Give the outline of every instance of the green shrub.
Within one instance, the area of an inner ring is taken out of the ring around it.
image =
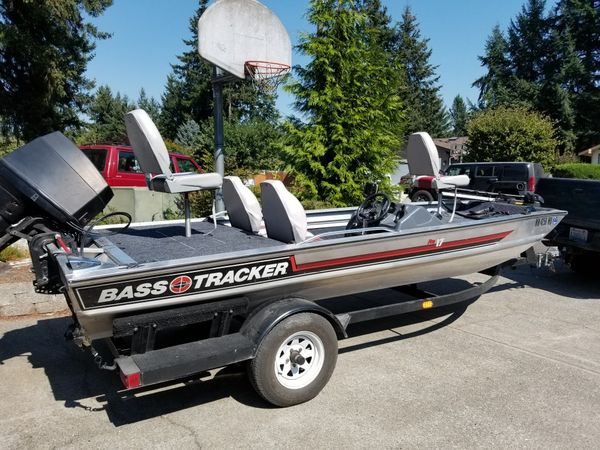
[[[584,163],[573,163],[569,164],[564,164],[556,166],[552,172],[554,177],[567,178],[590,179],[600,179],[600,165]]]
[[[469,152],[465,158],[469,161],[518,161],[539,162],[547,169],[553,166],[556,159],[556,150],[560,143],[555,136],[554,123],[548,118],[539,113],[519,107],[513,108],[499,107],[495,109],[485,109],[475,115],[468,125]]]

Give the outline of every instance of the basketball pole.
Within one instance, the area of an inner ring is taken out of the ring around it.
[[[222,70],[214,65],[213,72],[213,84],[214,114],[214,136],[215,140],[214,161],[215,171],[224,178],[224,135],[223,112],[223,85],[224,83]],[[221,188],[215,191],[215,209],[217,213],[225,211],[222,189]]]

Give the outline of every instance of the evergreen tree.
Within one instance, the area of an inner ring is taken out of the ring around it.
[[[480,88],[479,101],[479,108],[492,107],[514,103],[516,99],[510,85],[512,81],[512,73],[510,67],[510,62],[507,43],[498,25],[496,25],[486,43],[484,56],[479,56],[480,64],[487,68],[487,73],[474,82],[472,86]]]
[[[162,104],[159,125],[163,137],[173,139],[176,135],[178,129],[180,125],[189,120],[190,116],[184,109],[183,105],[184,91],[184,87],[182,82],[176,79],[174,75],[170,74],[167,78],[167,82],[164,93],[161,98]]]
[[[575,121],[572,98],[565,86],[566,74],[572,66],[574,56],[570,35],[563,36],[554,29],[555,18],[545,14],[546,0],[529,0],[508,27],[508,48],[511,59],[512,74],[516,82],[511,86],[517,98],[524,100],[534,109],[548,116],[555,121],[562,146],[563,151],[571,151],[575,145],[573,129]]]
[[[189,119],[179,127],[176,138],[175,142],[178,144],[183,146],[188,149],[194,149],[198,139],[198,135],[201,131],[199,124],[194,121],[193,119]]]
[[[395,46],[394,50],[398,62],[404,67],[405,87],[401,92],[401,97],[405,100],[407,124],[405,130],[407,134],[420,131],[426,131],[436,138],[447,135],[449,128],[448,115],[439,92],[439,78],[436,74],[437,66],[433,66],[429,61],[432,52],[428,47],[428,39],[422,39],[416,18],[412,13],[409,7],[405,7],[401,20],[397,26]]]
[[[0,117],[3,123],[3,131],[27,140],[55,130],[76,129],[82,125],[81,114],[85,112],[93,82],[85,76],[87,63],[93,56],[94,40],[108,37],[88,21],[88,16],[97,17],[111,4],[113,0],[13,1],[3,0],[0,4]]]
[[[135,108],[126,96],[119,93],[113,96],[111,89],[107,86],[102,86],[98,88],[89,109],[89,115],[92,122],[89,126],[87,131],[79,140],[83,143],[128,144],[128,140],[124,118],[126,113]]]
[[[148,97],[143,87],[140,90],[138,99],[136,103],[137,108],[145,110],[155,123],[158,123],[160,116],[160,104],[152,97]]]
[[[354,205],[360,203],[365,182],[376,179],[386,180],[395,165],[395,156],[402,133],[402,105],[398,94],[401,83],[400,68],[386,61],[386,54],[381,45],[379,33],[369,23],[368,16],[351,0],[311,0],[308,16],[309,21],[316,26],[316,32],[302,36],[298,49],[312,59],[305,68],[296,68],[298,79],[290,84],[288,89],[296,98],[295,106],[306,120],[287,123],[289,141],[284,150],[289,167],[295,178],[300,195],[307,199],[325,200],[335,205]]]
[[[382,5],[381,0],[356,0],[356,9],[366,14],[369,28],[372,28],[375,38],[379,43],[383,49],[393,57],[394,50],[395,34],[394,28],[391,25],[391,18],[388,13],[386,7]]]
[[[522,6],[522,10],[511,22],[508,28],[507,39],[508,50],[511,56],[511,65],[514,76],[529,83],[539,83],[545,79],[546,67],[544,66],[549,49],[548,35],[551,23],[545,13],[546,0],[528,0],[526,4]]]
[[[600,0],[560,0],[557,5],[555,14],[556,18],[555,22],[556,34],[562,38],[563,46],[560,54],[564,75],[563,84],[568,90],[572,98],[572,104],[574,112],[574,132],[577,137],[576,148],[581,150],[600,143]]]
[[[486,56],[480,58],[482,65],[487,67],[488,73],[473,84],[480,88],[480,106],[486,107],[503,105],[512,106],[518,105],[541,112],[554,120],[563,151],[570,151],[576,146],[576,136],[575,129],[577,121],[576,104],[577,92],[580,88],[580,80],[584,72],[569,25],[557,26],[562,23],[561,12],[547,15],[545,11],[546,0],[528,0],[519,13],[510,23],[505,41],[499,28],[495,28],[486,48]]]
[[[199,6],[189,21],[189,30],[191,38],[183,40],[188,49],[176,58],[180,61],[172,66],[173,72],[168,76],[165,91],[162,97],[162,110],[160,124],[162,133],[169,139],[175,139],[178,127],[191,118],[197,122],[212,116],[212,66],[200,57],[197,50],[198,35],[197,24],[200,17],[206,9],[208,0],[199,0]]]
[[[469,118],[469,115],[466,104],[460,95],[458,95],[454,98],[452,106],[450,110],[450,114],[452,125],[452,131],[453,135],[458,137],[466,135],[467,126]]]

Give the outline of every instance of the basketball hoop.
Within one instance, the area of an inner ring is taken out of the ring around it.
[[[258,91],[273,95],[285,77],[290,71],[291,67],[289,65],[281,63],[265,61],[246,61],[244,65],[246,74],[252,81],[254,87]]]

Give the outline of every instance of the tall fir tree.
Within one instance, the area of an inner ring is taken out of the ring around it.
[[[559,0],[555,12],[555,24],[556,32],[562,39],[562,51],[560,55],[563,66],[564,77],[562,81],[571,95],[574,112],[574,133],[577,137],[577,148],[581,150],[600,143],[600,0]]]
[[[532,83],[543,81],[546,70],[544,65],[549,49],[548,34],[550,26],[550,22],[545,12],[546,0],[527,0],[526,4],[522,6],[521,12],[512,20],[508,28],[507,37],[508,51],[512,55],[511,64],[513,73],[516,78]]]
[[[508,46],[505,38],[499,26],[497,25],[493,28],[492,33],[486,42],[485,49],[485,55],[478,57],[482,66],[487,67],[487,73],[474,82],[473,86],[479,88],[480,92],[478,102],[478,108],[494,107],[511,103],[518,101],[510,85],[512,81],[512,74],[510,66],[510,58],[508,54]]]
[[[184,92],[184,86],[182,82],[176,78],[172,73],[167,76],[167,81],[164,92],[161,98],[161,112],[159,122],[160,129],[163,136],[170,139],[176,138],[177,131],[179,127],[188,120],[190,120],[190,114],[183,108]]]
[[[298,50],[312,59],[304,68],[297,68],[297,79],[287,88],[296,98],[295,108],[303,115],[304,122],[299,120],[288,124],[289,141],[284,150],[289,167],[295,177],[300,195],[306,199],[323,200],[335,205],[354,205],[360,202],[365,182],[375,179],[385,180],[395,165],[395,156],[402,133],[402,105],[398,94],[401,84],[400,67],[389,63],[378,32],[371,26],[368,16],[351,0],[312,0],[307,18],[316,28],[316,32],[302,35]]]
[[[85,74],[87,64],[92,58],[96,40],[106,38],[110,35],[101,32],[89,21],[89,17],[98,17],[112,4],[112,0],[67,0],[59,1],[42,0],[34,2],[24,1],[0,1],[0,116],[4,133],[28,140],[42,134],[57,130],[79,129],[83,123],[82,118],[90,99],[89,92],[94,83]]]
[[[509,26],[505,41],[498,27],[494,29],[486,47],[486,55],[480,58],[488,73],[474,82],[474,86],[480,87],[480,106],[489,107],[521,105],[546,114],[554,121],[563,151],[580,150],[600,141],[600,91],[599,87],[600,51],[599,29],[600,25],[600,2],[596,0],[560,0],[552,13],[546,13],[546,0],[528,0]]]
[[[458,137],[462,136],[466,136],[467,129],[467,125],[469,120],[469,114],[466,103],[460,95],[458,95],[454,98],[452,106],[450,110],[450,114],[452,126],[452,134]]]
[[[555,18],[546,13],[546,0],[529,0],[511,22],[508,31],[508,49],[511,56],[511,65],[514,82],[512,88],[515,96],[530,103],[533,108],[547,115],[555,121],[563,151],[571,151],[574,147],[575,136],[573,132],[574,118],[572,99],[565,87],[564,80],[565,61],[563,58],[570,47],[569,43],[570,37],[559,35],[553,28]]]
[[[129,100],[127,96],[118,93],[114,96],[109,86],[100,86],[97,90],[90,105],[89,111],[89,115],[91,122],[86,133],[79,139],[84,143],[88,144],[92,143],[107,144],[128,144],[128,139],[124,119],[126,113],[134,108],[134,104]]]
[[[161,130],[165,137],[172,140],[176,139],[178,127],[191,118],[198,123],[212,116],[212,66],[200,57],[197,50],[198,35],[197,26],[198,20],[207,8],[208,0],[199,0],[199,5],[193,16],[189,20],[189,31],[192,36],[188,39],[184,39],[184,44],[189,48],[181,54],[177,56],[179,63],[172,65],[172,73],[168,76],[165,91],[162,97],[162,106],[160,124]]]
[[[438,66],[433,66],[430,62],[432,50],[428,48],[429,39],[422,38],[418,22],[408,5],[403,11],[402,18],[397,26],[394,50],[397,60],[404,68],[405,86],[400,93],[406,104],[406,134],[421,131],[426,131],[434,137],[446,136],[449,130],[448,115],[440,94],[439,76],[435,74]]]
[[[358,11],[365,13],[367,17],[368,25],[372,29],[376,39],[384,50],[392,56],[394,51],[395,33],[393,26],[391,26],[391,19],[386,7],[382,4],[381,0],[357,0],[355,4]]]
[[[146,111],[155,123],[158,123],[160,116],[160,105],[154,97],[148,97],[146,93],[144,88],[141,88],[139,94],[136,104],[137,108],[140,108]]]

